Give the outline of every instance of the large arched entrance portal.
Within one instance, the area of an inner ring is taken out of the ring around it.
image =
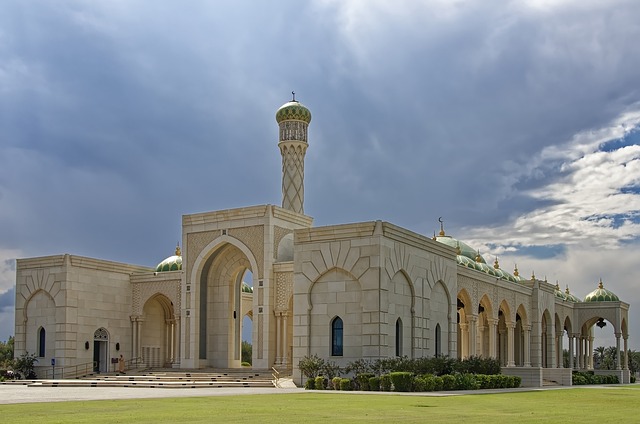
[[[199,287],[200,291],[199,308],[199,355],[200,363],[205,366],[220,368],[236,368],[241,367],[242,359],[243,321],[245,316],[253,317],[253,271],[252,262],[239,246],[229,243],[225,243],[216,247],[205,261],[200,276]],[[245,332],[245,341],[249,337]]]

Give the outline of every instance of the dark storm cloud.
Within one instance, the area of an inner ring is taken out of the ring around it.
[[[549,2],[343,1],[324,0],[307,3],[239,1],[227,4],[196,1],[185,3],[138,1],[83,2],[77,1],[4,2],[0,22],[0,249],[12,249],[5,257],[71,253],[152,266],[170,254],[181,235],[181,214],[265,203],[280,204],[280,158],[274,112],[294,91],[313,114],[305,171],[306,212],[314,217],[316,225],[382,219],[428,234],[437,229],[437,217],[444,216],[448,232],[477,237],[480,246],[499,234],[518,239],[511,247],[541,249],[548,243],[545,232],[569,217],[579,223],[562,229],[567,239],[580,240],[602,234],[579,225],[583,217],[605,213],[619,218],[587,225],[617,226],[615,236],[627,241],[634,230],[625,219],[634,208],[635,197],[618,198],[603,206],[592,199],[602,194],[586,184],[578,195],[570,190],[588,178],[590,167],[602,167],[602,179],[612,178],[606,189],[637,196],[632,153],[617,162],[624,146],[638,145],[637,131],[623,137],[611,130],[619,122],[635,126],[632,115],[640,109],[639,1],[586,2],[568,1]],[[609,154],[614,165],[581,163],[579,157],[593,158],[596,148],[582,148],[584,134],[604,132],[602,151]],[[566,215],[563,206],[578,209],[590,204],[594,208]]]

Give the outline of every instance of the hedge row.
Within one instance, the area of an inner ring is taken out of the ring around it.
[[[619,379],[617,375],[597,375],[592,372],[594,371],[582,372],[574,371],[572,374],[572,384],[575,385],[607,384],[619,384]]]
[[[449,374],[441,376],[436,376],[432,374],[426,374],[415,376],[409,372],[394,372],[378,377],[372,374],[359,374],[353,379],[335,377],[330,380],[320,376],[313,379],[308,379],[305,385],[305,389],[326,390],[352,390],[375,391],[414,392],[439,391],[468,390],[500,388],[515,388],[520,386],[521,378],[517,376],[473,374]]]

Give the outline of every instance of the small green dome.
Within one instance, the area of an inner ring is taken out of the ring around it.
[[[569,287],[567,285],[565,292],[565,296],[566,300],[577,303],[581,303],[583,301],[569,291]]]
[[[243,281],[242,284],[241,291],[245,293],[253,293],[253,288],[247,284],[247,283]]]
[[[309,124],[311,120],[311,112],[304,105],[297,101],[293,100],[286,103],[280,107],[276,113],[276,121],[279,123],[285,120],[294,120],[303,121]]]
[[[179,246],[176,247],[175,255],[171,256],[167,258],[161,262],[156,266],[156,272],[177,271],[182,269],[182,260],[181,251]]]
[[[567,298],[565,294],[560,288],[559,284],[557,282],[556,284],[554,292],[554,293],[556,297],[562,300],[567,300]]]
[[[597,289],[590,293],[585,297],[584,302],[604,302],[619,301],[619,297],[609,290],[605,289],[603,285],[602,280],[600,280],[599,284]]]
[[[485,259],[475,250],[465,243],[458,240],[450,236],[443,235],[443,230],[440,235],[434,238],[434,240],[441,243],[451,247],[457,250],[459,255],[464,256],[470,259],[475,262],[479,259],[476,258],[480,257],[479,262],[486,264]]]

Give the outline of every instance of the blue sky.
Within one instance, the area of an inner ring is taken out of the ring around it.
[[[181,214],[267,203],[280,204],[280,166],[274,111],[295,92],[313,114],[306,164],[306,212],[320,225],[382,219],[430,236],[438,227],[437,217],[443,216],[446,230],[509,270],[517,263],[521,273],[559,282],[581,298],[595,288],[599,279],[631,305],[631,323],[639,322],[640,284],[636,270],[640,229],[640,49],[640,2],[611,0],[431,1],[332,0],[259,2],[31,1],[6,0],[0,18],[0,341],[13,333],[15,258],[67,253],[151,266],[171,254],[180,235]],[[631,347],[640,349],[640,328],[632,327]]]

